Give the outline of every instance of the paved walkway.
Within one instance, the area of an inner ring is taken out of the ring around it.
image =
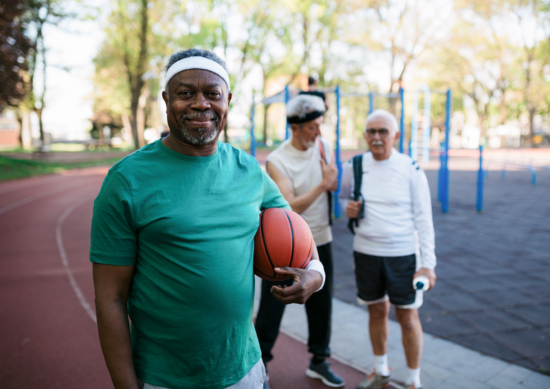
[[[541,389],[550,387],[550,377],[516,365],[483,354],[429,334],[424,333],[424,353],[421,378],[425,389],[493,389],[522,388]],[[364,372],[369,372],[373,364],[372,351],[367,331],[368,313],[364,309],[338,299],[334,299],[332,347],[333,358]],[[390,337],[388,351],[393,379],[404,382],[406,373],[406,366],[400,340],[400,329],[396,322],[390,321]],[[307,325],[304,307],[297,305],[289,305],[286,309],[282,324],[282,332],[305,343],[307,339]],[[402,388],[400,384],[393,383],[392,388]]]
[[[484,213],[475,212],[477,165],[474,152],[451,159],[450,208],[447,214],[441,213],[436,191],[438,161],[433,161],[425,167],[432,193],[436,244],[438,282],[435,289],[425,294],[425,302],[420,311],[425,337],[422,379],[425,388],[546,388],[550,385],[550,344],[550,187],[547,179],[548,172],[540,170],[537,186],[531,186],[529,171],[508,171],[504,180],[500,178],[501,162],[492,162],[485,184]],[[366,372],[372,367],[373,359],[367,330],[368,312],[356,304],[356,291],[352,260],[352,237],[346,227],[345,218],[334,221],[335,291],[335,305],[332,347],[336,358]],[[406,366],[400,342],[400,329],[396,322],[390,321],[389,356],[396,380],[404,380]],[[305,342],[307,338],[306,318],[302,307],[292,306],[288,307],[283,322],[283,332]]]

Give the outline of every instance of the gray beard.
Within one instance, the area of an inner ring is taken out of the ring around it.
[[[204,114],[200,113],[194,114],[182,115],[181,118],[182,123],[180,127],[180,132],[185,142],[193,145],[200,146],[208,144],[215,140],[221,131],[221,129],[218,129],[219,119],[217,115],[208,113]],[[188,119],[200,117],[204,117],[205,116],[215,119],[213,128],[199,128],[196,130],[200,133],[197,135],[192,135],[183,123],[184,123],[184,119]]]

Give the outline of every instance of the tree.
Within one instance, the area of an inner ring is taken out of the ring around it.
[[[441,2],[433,0],[408,0],[404,1],[390,0],[370,0],[365,3],[358,0],[358,13],[364,18],[362,25],[366,26],[361,33],[355,34],[355,43],[366,43],[367,49],[383,53],[389,67],[389,85],[388,92],[397,92],[402,85],[406,72],[417,58],[429,49],[434,47],[444,38],[447,27],[449,10],[444,8]],[[434,10],[439,11],[434,16]]]
[[[27,65],[26,58],[30,49],[31,43],[26,35],[25,26],[22,17],[25,11],[25,4],[24,0],[15,0],[0,4],[0,112],[7,106],[17,107],[25,96],[26,92],[24,86],[24,75],[27,69]]]
[[[144,76],[148,68],[149,52],[148,37],[150,33],[148,6],[148,0],[117,0],[113,5],[113,9],[109,21],[109,26],[106,30],[107,36],[107,44],[113,47],[112,53],[124,70],[129,92],[130,122],[135,149],[140,148],[144,143],[143,138],[144,122],[140,116],[138,119],[138,110],[140,106],[140,99],[145,81]]]
[[[486,131],[491,124],[490,119],[492,107],[501,107],[505,102],[506,94],[510,87],[513,76],[513,62],[515,47],[508,42],[508,37],[500,35],[487,21],[484,17],[472,18],[470,8],[463,15],[459,14],[451,33],[445,44],[435,50],[429,60],[421,63],[422,68],[431,69],[432,82],[452,88],[458,96],[467,96],[473,101],[478,120],[481,138],[486,138]],[[500,119],[502,123],[507,118],[504,114]]]
[[[44,35],[44,29],[47,24],[55,25],[64,18],[73,16],[63,11],[63,0],[27,0],[27,7],[24,17],[24,22],[27,26],[27,30],[31,45],[31,49],[27,58],[28,64],[28,75],[26,107],[35,112],[38,118],[40,134],[40,139],[43,146],[46,141],[42,115],[46,105],[45,101],[46,99],[47,85],[46,81],[47,71],[47,59],[46,54],[47,50]],[[38,71],[41,71],[42,84],[39,88],[35,83],[35,77]]]

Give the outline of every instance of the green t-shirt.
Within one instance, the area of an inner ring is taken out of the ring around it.
[[[252,322],[254,289],[253,262],[254,237],[259,224],[259,214],[262,209],[274,207],[289,208],[274,182],[263,172],[255,159],[241,150],[220,142],[215,154],[205,157],[191,157],[176,152],[157,141],[128,156],[111,168],[94,203],[90,258],[91,262],[114,265],[136,265],[128,306],[131,326],[133,355],[137,376],[149,384],[171,388],[224,388],[239,382],[260,358],[259,345]]]

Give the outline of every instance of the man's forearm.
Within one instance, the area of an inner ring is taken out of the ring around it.
[[[327,191],[322,181],[321,183],[314,188],[310,191],[302,195],[296,197],[292,199],[289,203],[293,211],[299,214],[303,213],[321,194]]]
[[[133,363],[129,324],[126,307],[125,303],[117,302],[112,302],[100,303],[96,301],[97,318],[99,337],[106,364],[115,388],[118,389],[137,389],[138,385]]]

